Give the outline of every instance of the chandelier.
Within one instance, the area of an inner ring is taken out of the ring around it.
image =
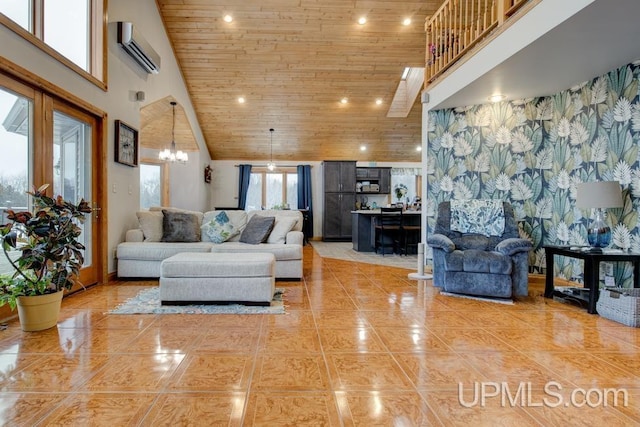
[[[172,139],[170,147],[163,150],[159,153],[159,158],[161,161],[172,162],[186,163],[188,160],[188,154],[180,150],[176,150],[175,135],[175,107],[177,103],[175,101],[171,101],[170,103],[172,107],[173,120],[172,127]]]
[[[267,168],[269,171],[273,171],[275,168],[276,167],[274,162],[273,161],[273,157],[272,153],[273,153],[272,147],[273,141],[273,134],[274,130],[275,129],[271,128],[269,130],[271,134],[270,151],[270,160],[267,164]]]

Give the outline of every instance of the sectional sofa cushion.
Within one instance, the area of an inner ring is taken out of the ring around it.
[[[216,253],[258,253],[265,252],[272,253],[275,257],[277,261],[285,261],[302,260],[303,254],[302,245],[294,244],[260,244],[256,245],[239,242],[226,242],[220,245],[212,244],[210,251]],[[277,276],[280,277],[294,277],[292,276]]]
[[[176,254],[187,252],[191,253],[198,252],[211,252],[213,244],[209,242],[173,243],[169,244],[162,242],[146,242],[142,243],[136,242],[123,242],[118,245],[117,250],[118,259],[122,259],[130,261],[161,261]]]

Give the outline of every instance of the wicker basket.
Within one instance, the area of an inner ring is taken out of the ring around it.
[[[597,311],[602,317],[619,322],[628,326],[636,327],[640,327],[640,288],[605,288],[600,290],[600,295],[596,305]]]

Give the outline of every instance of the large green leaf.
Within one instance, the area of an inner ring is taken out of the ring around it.
[[[587,130],[589,137],[588,141],[591,142],[595,137],[597,129],[597,117],[594,111],[588,111],[590,112],[583,117],[583,124]]]
[[[543,190],[543,186],[542,179],[540,176],[536,177],[529,176],[525,178],[525,180],[530,186],[531,189],[533,193],[533,200],[538,200],[542,194]],[[534,213],[535,211],[535,205],[534,207]]]
[[[610,94],[615,94],[614,104],[609,105],[612,107],[620,96],[623,95],[625,89],[630,85],[633,78],[633,74],[628,66],[625,66],[613,71],[608,74]],[[633,96],[628,98],[633,99]]]
[[[556,123],[563,117],[569,118],[574,116],[574,106],[573,101],[569,92],[565,91],[557,94],[553,97],[554,103],[554,112],[555,110],[554,118]]]
[[[571,159],[571,150],[569,144],[556,144],[554,147],[554,151],[553,162],[554,160],[553,171],[558,172],[563,169],[568,169],[566,166]]]
[[[570,224],[574,222],[568,218],[573,218],[572,210],[573,206],[569,199],[569,195],[567,190],[560,190],[553,195],[553,203],[554,219],[557,215],[558,220],[556,223],[564,220],[565,223]]]

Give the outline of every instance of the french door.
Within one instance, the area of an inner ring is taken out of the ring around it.
[[[23,192],[46,183],[50,184],[47,193],[50,197],[60,195],[65,199],[75,203],[83,198],[95,207],[82,226],[81,242],[85,247],[85,261],[80,276],[81,283],[86,286],[97,283],[101,269],[99,240],[100,228],[96,225],[100,219],[100,211],[97,202],[98,190],[95,164],[98,158],[100,138],[98,134],[99,118],[51,95],[0,74],[0,150],[3,154],[0,158],[0,212],[3,224],[6,219],[6,209],[20,210],[31,209],[30,201]],[[0,261],[0,273],[4,266]]]

